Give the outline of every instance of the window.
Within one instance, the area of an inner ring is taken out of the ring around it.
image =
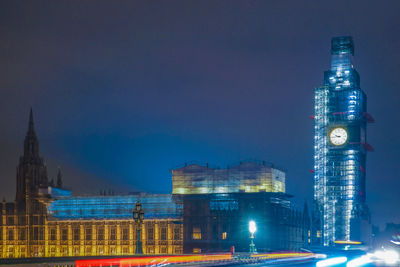
[[[163,246],[161,248],[161,254],[167,254],[167,247]]]
[[[19,232],[19,240],[25,240],[26,236],[26,234],[25,229],[20,229]]]
[[[73,240],[80,240],[80,229],[78,228],[74,228],[73,231]],[[79,254],[74,254],[77,255]]]
[[[97,240],[100,241],[104,240],[104,228],[102,227],[98,229],[97,236]]]
[[[32,252],[35,254],[32,254],[36,257],[40,255],[39,254],[38,247],[34,247],[34,251]]]
[[[14,223],[14,217],[12,216],[7,216],[7,225],[13,225]]]
[[[91,247],[86,247],[86,253],[85,251],[86,255],[86,256],[90,256],[91,254]]]
[[[44,229],[45,228],[41,227],[39,229],[39,240],[44,240]]]
[[[80,250],[79,252],[79,247],[74,247],[74,254],[75,256],[79,256]]]
[[[115,227],[111,227],[110,230],[109,239],[111,240],[115,240],[116,238],[116,231]]]
[[[38,240],[39,238],[39,231],[38,227],[34,227],[33,230],[33,240]]]
[[[88,241],[92,240],[92,229],[90,228],[86,228],[85,231],[85,239]]]
[[[68,256],[68,248],[67,247],[63,247],[62,250],[63,257],[64,256]]]
[[[238,210],[239,206],[238,202],[236,199],[232,199],[224,197],[223,198],[213,199],[210,202],[210,210],[234,210]],[[256,189],[248,187],[247,189],[246,187],[246,191],[256,191],[260,189]]]
[[[39,216],[35,215],[33,217],[33,223],[34,225],[38,225],[39,223]]]
[[[201,253],[201,248],[193,248],[193,253]]]
[[[56,229],[52,228],[51,230],[50,228],[50,240],[54,241],[55,239],[56,241]]]
[[[150,227],[147,229],[147,239],[150,240],[154,240],[154,228]]]
[[[55,249],[53,246],[50,250],[50,256],[53,257],[55,256]]]
[[[14,256],[14,248],[10,247],[8,251],[9,255],[8,256],[9,258],[13,258]]]
[[[122,231],[122,240],[129,240],[129,229],[127,228],[123,228]]]
[[[26,225],[26,217],[24,216],[20,216],[18,220],[19,220],[19,225]]]
[[[123,254],[129,254],[129,251],[127,247],[123,247]]]
[[[23,259],[24,258],[26,257],[26,253],[25,248],[21,248],[20,253],[22,254],[20,255]]]
[[[62,229],[61,232],[61,236],[62,238],[61,239],[65,241],[68,240],[68,229]]]
[[[179,227],[175,227],[174,230],[174,240],[180,240],[181,238],[180,232],[180,228]]]
[[[223,232],[222,234],[222,238],[223,240],[227,239],[227,232]]]
[[[14,240],[14,231],[12,230],[8,230],[8,240]]]
[[[167,240],[167,229],[166,227],[162,227],[161,230],[160,236],[160,240]]]
[[[201,235],[201,229],[198,227],[193,227],[192,239],[196,240],[200,240],[202,238]]]

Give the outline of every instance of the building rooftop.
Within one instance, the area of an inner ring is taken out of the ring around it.
[[[140,199],[144,211],[145,219],[166,219],[170,218],[174,219],[181,218],[182,214],[182,204],[175,202],[171,194],[142,194],[138,195],[123,195],[101,196],[82,196],[68,197],[56,199],[48,206],[48,215],[50,220],[60,220],[93,219],[97,220],[112,219],[133,219],[132,213],[136,202]]]

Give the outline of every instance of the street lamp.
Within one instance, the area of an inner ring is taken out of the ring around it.
[[[136,228],[136,237],[137,235],[136,244],[136,249],[135,254],[143,254],[142,244],[141,239],[141,226],[143,222],[144,218],[144,212],[142,208],[142,206],[139,200],[138,200],[135,205],[135,209],[133,211],[133,217],[135,222]]]
[[[250,240],[250,253],[255,253],[257,252],[256,249],[254,242],[254,233],[255,233],[257,229],[256,226],[256,224],[252,219],[249,223]]]

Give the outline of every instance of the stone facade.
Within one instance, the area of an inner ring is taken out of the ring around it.
[[[179,206],[172,198],[167,195],[114,196],[95,196],[90,199],[99,205],[94,205],[89,212],[81,212],[81,206],[77,201],[78,197],[71,197],[69,191],[62,188],[62,176],[59,170],[56,182],[48,180],[47,171],[44,161],[39,155],[39,143],[34,130],[33,115],[31,109],[28,131],[24,143],[24,153],[17,168],[17,188],[15,201],[10,203],[2,202],[0,210],[0,257],[5,258],[77,256],[128,255],[134,254],[136,242],[136,226],[133,220],[132,213],[134,206],[133,201],[140,198],[144,202],[145,218],[141,231],[144,254],[182,254],[182,221]],[[116,205],[109,205],[107,212],[104,212],[104,204],[116,199],[127,199],[132,202]],[[109,216],[101,216],[94,212],[101,206],[104,215],[109,214]],[[165,209],[158,214],[159,205]],[[121,205],[127,208],[121,211]],[[157,203],[160,198],[163,202]],[[110,215],[111,210],[116,211]]]

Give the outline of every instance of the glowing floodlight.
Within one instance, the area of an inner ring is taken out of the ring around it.
[[[257,229],[256,226],[256,224],[252,219],[249,223],[250,240],[250,247],[249,245],[250,249],[250,253],[255,253],[257,252],[254,242],[254,233],[255,233]]]
[[[251,234],[254,234],[255,233],[257,229],[256,226],[256,224],[253,220],[249,222],[249,230]]]

